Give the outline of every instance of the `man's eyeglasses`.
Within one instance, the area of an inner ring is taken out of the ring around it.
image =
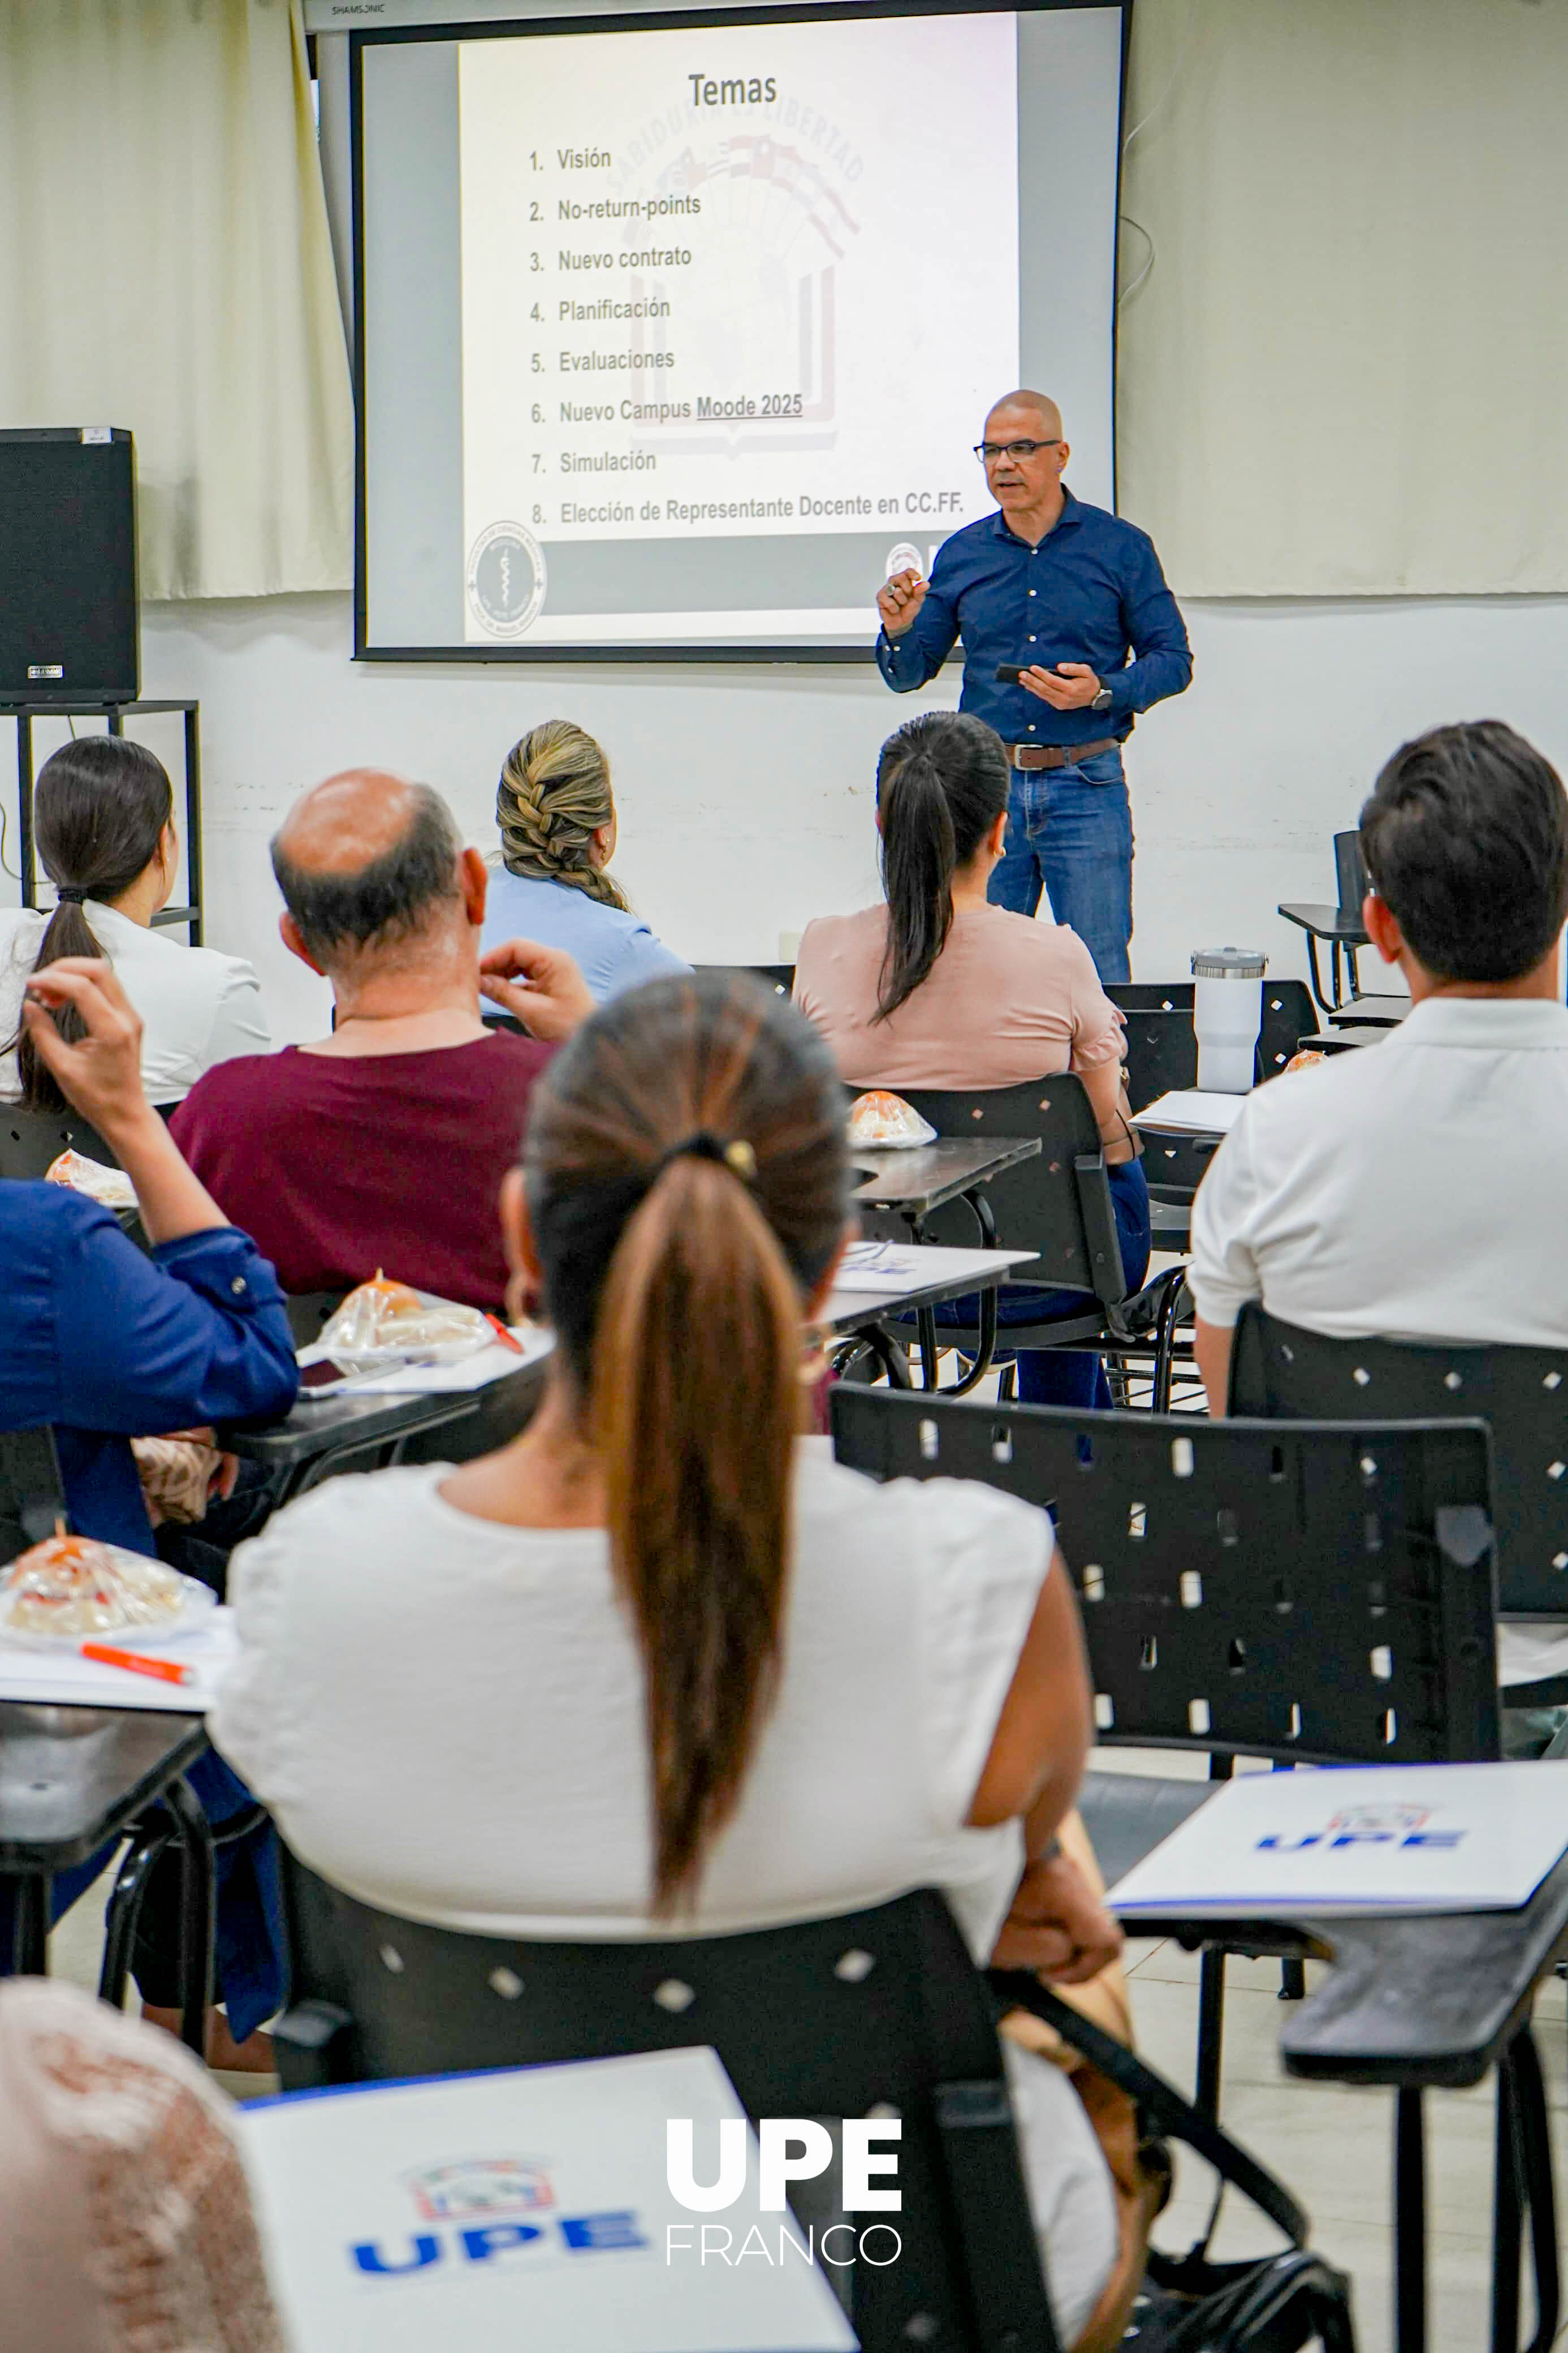
[[[1059,438],[1055,440],[1019,439],[1004,444],[985,441],[974,446],[974,454],[983,465],[988,466],[1004,458],[1018,462],[1026,460],[1044,448],[1062,446]]]

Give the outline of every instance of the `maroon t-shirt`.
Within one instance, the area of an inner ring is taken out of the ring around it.
[[[492,1312],[503,1306],[506,1278],[497,1205],[502,1176],[516,1159],[532,1087],[553,1049],[510,1031],[497,1029],[482,1040],[416,1052],[347,1058],[286,1050],[226,1060],[205,1074],[174,1114],[170,1127],[187,1161],[233,1223],[251,1234],[289,1294],[349,1288],[384,1269],[388,1277]]]

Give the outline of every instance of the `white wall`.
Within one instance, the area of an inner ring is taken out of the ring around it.
[[[319,596],[144,609],[144,693],[199,695],[202,708],[209,941],[250,955],[261,969],[280,1039],[321,1032],[326,994],[279,946],[266,839],[296,791],[339,766],[380,764],[439,786],[477,842],[490,849],[493,783],[504,750],[529,724],[555,712],[577,718],[607,746],[623,819],[617,872],[654,926],[695,961],[770,961],[813,914],[865,904],[877,892],[871,801],[876,749],[887,732],[927,701],[955,700],[957,680],[932,697],[893,698],[873,672],[784,667],[395,668],[352,662],[349,600]],[[1568,599],[1444,599],[1385,604],[1188,605],[1197,677],[1187,696],[1155,710],[1136,730],[1129,759],[1138,842],[1134,972],[1154,980],[1180,976],[1194,945],[1261,941],[1280,975],[1305,971],[1300,937],[1273,913],[1278,900],[1333,897],[1330,834],[1351,823],[1380,760],[1406,735],[1439,720],[1502,715],[1568,768]],[[153,721],[142,731],[177,774],[178,723]]]

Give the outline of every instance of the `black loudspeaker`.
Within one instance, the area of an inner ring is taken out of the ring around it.
[[[0,705],[124,703],[136,700],[140,681],[134,447],[130,431],[106,427],[0,430]]]

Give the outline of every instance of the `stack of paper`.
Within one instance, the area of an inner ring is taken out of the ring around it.
[[[1167,1092],[1132,1116],[1132,1124],[1153,1133],[1227,1134],[1235,1124],[1246,1097],[1224,1092],[1188,1090]]]
[[[1568,1761],[1425,1767],[1379,1767],[1245,1775],[1230,1782],[1122,1879],[1107,1898],[1111,1908],[1129,1916],[1297,1918],[1466,1912],[1517,1909],[1526,1904],[1568,1848]]]
[[[183,1685],[86,1658],[70,1647],[26,1647],[0,1642],[0,1700],[203,1715],[238,1651],[233,1612],[220,1606],[188,1631],[159,1644],[143,1646],[142,1655],[192,1669],[192,1680]],[[114,1637],[102,1638],[112,1647]]]

